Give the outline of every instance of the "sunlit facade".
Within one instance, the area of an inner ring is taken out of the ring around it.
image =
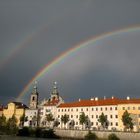
[[[5,116],[7,120],[13,116],[14,115],[16,117],[17,121],[17,125],[21,124],[20,123],[20,119],[24,114],[25,113],[25,109],[28,107],[22,103],[18,102],[11,102],[9,103],[8,103],[6,107],[5,107],[3,111],[3,115]]]

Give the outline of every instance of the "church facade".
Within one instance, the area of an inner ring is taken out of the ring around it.
[[[71,129],[78,129],[103,130],[103,127],[99,121],[99,118],[102,113],[106,116],[107,120],[107,123],[105,128],[106,130],[117,131],[124,131],[124,126],[122,120],[123,113],[127,110],[131,117],[134,125],[134,127],[133,131],[139,131],[140,129],[140,99],[130,99],[130,96],[125,99],[121,99],[113,97],[111,98],[106,98],[100,99],[96,97],[97,98],[92,98],[88,100],[83,100],[79,99],[78,101],[67,103],[65,103],[61,96],[59,94],[57,83],[58,82],[54,82],[52,88],[49,99],[45,99],[39,103],[38,102],[38,101],[39,94],[37,90],[37,86],[36,82],[35,85],[31,94],[30,98],[29,109],[25,109],[25,119],[24,126],[37,127],[37,126],[47,128],[52,128],[55,126],[55,122],[57,122],[57,128],[64,129],[62,128]],[[84,125],[80,124],[80,116],[83,112],[88,119],[88,120]],[[69,116],[68,117],[68,123],[67,121],[65,125],[61,118],[65,115]]]

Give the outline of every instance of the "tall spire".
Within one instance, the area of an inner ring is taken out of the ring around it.
[[[37,81],[35,81],[34,83],[34,87],[33,90],[34,88],[33,93],[37,93]]]
[[[53,85],[52,95],[58,95],[58,91],[57,82],[55,81],[54,80]]]

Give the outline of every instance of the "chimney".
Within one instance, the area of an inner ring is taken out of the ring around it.
[[[127,96],[127,100],[130,100],[130,98],[131,97]]]
[[[96,96],[95,101],[98,101],[98,97],[97,98]]]
[[[79,103],[81,101],[80,97],[79,99]]]
[[[114,96],[112,96],[112,99],[114,99]]]
[[[106,96],[104,96],[104,100],[106,100]]]

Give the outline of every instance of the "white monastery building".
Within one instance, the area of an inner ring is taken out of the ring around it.
[[[38,102],[38,97],[39,95],[37,91],[37,82],[35,82],[35,85],[30,98],[30,104],[29,109],[25,109],[25,119],[24,126],[36,127],[38,126],[47,128],[48,127],[54,127],[54,122],[58,121],[58,126],[56,127],[63,129],[64,127],[68,129],[81,129],[85,128],[83,129],[97,130],[101,130],[103,129],[100,122],[99,121],[99,116],[103,113],[107,118],[107,124],[105,129],[108,130],[113,130],[124,131],[124,126],[122,120],[123,113],[127,110],[131,117],[133,121],[134,127],[133,131],[140,131],[140,99],[130,99],[130,96],[125,99],[119,99],[114,97],[110,98],[106,98],[100,99],[96,97],[97,98],[92,98],[88,100],[83,100],[79,99],[78,101],[68,103],[64,103],[64,101],[61,96],[60,96],[58,91],[57,82],[54,82],[52,90],[50,96],[50,98],[46,99],[44,99],[39,105]],[[80,119],[79,121],[80,115],[83,113],[87,116],[88,120],[86,124],[84,126],[80,124]],[[64,125],[61,120],[62,116],[66,115],[65,114],[69,117],[69,121]],[[47,121],[47,115],[51,115],[53,117],[53,121],[51,121],[51,123]]]

